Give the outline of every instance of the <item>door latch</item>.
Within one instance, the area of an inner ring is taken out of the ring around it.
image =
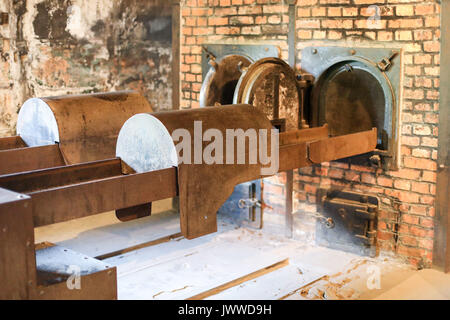
[[[389,57],[385,58],[384,57],[381,61],[377,63],[377,67],[383,72],[388,71],[392,64],[392,60],[397,56],[399,52],[397,51],[392,51],[391,55]]]

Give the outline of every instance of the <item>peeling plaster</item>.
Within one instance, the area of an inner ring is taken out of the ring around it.
[[[24,101],[33,97],[132,89],[141,91],[156,110],[171,109],[171,5],[169,1],[156,0],[151,2],[135,0],[6,0],[0,3],[0,10],[10,14],[10,23],[6,26],[0,26],[0,136],[4,136],[14,134],[18,110]]]

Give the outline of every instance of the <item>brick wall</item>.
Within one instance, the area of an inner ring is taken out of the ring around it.
[[[398,171],[386,171],[335,162],[327,163],[297,170],[294,177],[295,210],[314,213],[317,188],[339,187],[378,196],[381,204],[378,231],[378,244],[381,250],[393,251],[419,267],[429,266],[432,258],[434,205],[436,189],[436,169],[439,99],[440,4],[436,1],[383,0],[298,0],[296,7],[297,60],[300,65],[302,48],[312,45],[335,45],[353,47],[373,47],[394,46],[403,48],[403,98],[400,107],[401,112],[400,167]],[[182,108],[197,107],[202,78],[201,73],[201,43],[272,43],[280,46],[283,59],[287,59],[287,46],[288,6],[281,1],[257,0],[182,0],[181,69],[182,92],[181,103]],[[283,212],[283,199],[285,175],[281,174],[265,181],[265,200],[274,208],[273,212]],[[379,13],[379,22],[374,21],[373,16]]]
[[[181,92],[181,108],[199,107],[199,96],[202,80],[201,59],[202,43],[237,43],[246,44],[259,43],[263,41],[267,44],[273,44],[279,46],[281,50],[280,55],[287,60],[288,7],[280,0],[182,0],[181,4],[182,11],[181,32]]]
[[[297,10],[297,49],[299,62],[301,59],[301,49],[309,45],[325,43],[329,45],[358,46],[394,46],[403,48],[403,100],[400,106],[401,111],[400,166],[398,171],[376,171],[370,168],[337,163],[327,163],[311,168],[301,169],[296,177],[296,198],[301,201],[315,203],[315,192],[318,187],[335,186],[351,190],[361,191],[378,196],[382,204],[379,219],[378,242],[381,249],[394,251],[419,267],[430,265],[432,257],[434,204],[436,188],[436,171],[439,95],[440,5],[435,1],[331,0],[325,1],[307,0],[299,2]],[[380,16],[379,22],[374,22],[372,17],[378,12]]]

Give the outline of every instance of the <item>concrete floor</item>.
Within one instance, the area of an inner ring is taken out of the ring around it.
[[[307,241],[286,239],[277,227],[279,217],[266,217],[264,230],[260,230],[238,225],[231,217],[219,216],[218,232],[193,240],[187,240],[180,237],[167,242],[119,255],[103,260],[108,264],[118,266],[118,299],[185,299],[288,258],[290,262],[287,266],[241,284],[210,297],[207,299],[333,299],[450,299],[450,274],[444,274],[434,270],[414,270],[394,256],[382,255],[375,258],[369,258],[317,246]],[[137,220],[123,223],[118,222],[113,213],[107,213],[35,229],[36,242],[49,241],[93,257],[180,232],[178,213],[168,211]]]

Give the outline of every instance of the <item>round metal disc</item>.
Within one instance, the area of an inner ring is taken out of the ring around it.
[[[53,112],[46,102],[38,98],[31,98],[26,101],[21,108],[18,115],[17,126],[17,133],[29,147],[36,146],[49,145],[60,141],[58,127],[55,116]]]
[[[171,136],[165,126],[155,117],[149,114],[141,113],[134,116],[127,120],[121,129],[117,140],[116,151],[116,156],[119,157],[138,173],[145,172],[173,167],[178,165],[177,153]]]
[[[238,104],[252,104],[263,112],[270,119],[286,119],[286,130],[296,130],[299,126],[299,117],[300,101],[295,74],[291,67],[282,60],[278,58],[264,58],[251,65],[246,72],[242,74],[235,91],[234,96],[233,103]]]

